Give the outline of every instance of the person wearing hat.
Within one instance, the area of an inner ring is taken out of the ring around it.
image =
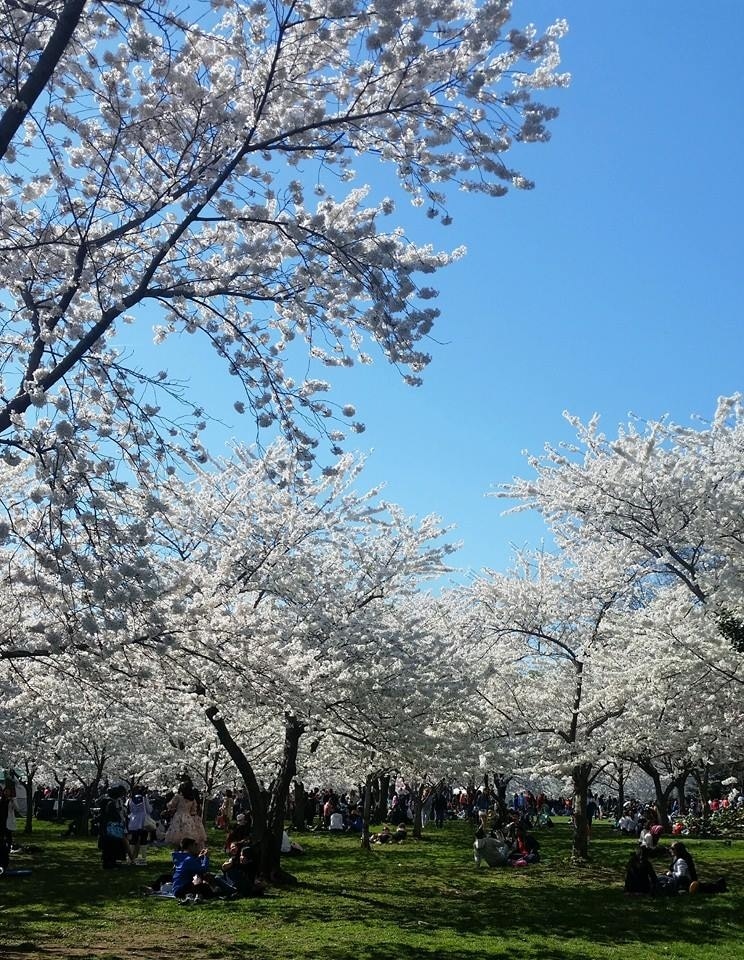
[[[232,845],[242,846],[242,844],[250,839],[251,825],[245,813],[239,813],[235,821],[231,826],[226,836],[225,845],[225,850],[229,851]]]

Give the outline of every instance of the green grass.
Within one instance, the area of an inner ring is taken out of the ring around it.
[[[720,896],[682,896],[656,900],[624,896],[622,888],[623,867],[634,842],[614,836],[605,824],[596,825],[589,866],[575,867],[569,861],[570,836],[567,824],[561,821],[553,831],[540,830],[542,863],[521,869],[475,867],[471,855],[472,829],[461,823],[450,824],[442,831],[428,830],[424,840],[362,852],[355,838],[310,834],[301,837],[308,855],[286,862],[301,881],[296,888],[272,890],[266,898],[232,903],[214,902],[184,909],[172,901],[143,898],[136,893],[143,882],[168,868],[169,852],[150,854],[148,867],[102,872],[93,840],[61,840],[52,825],[37,824],[31,843],[40,845],[42,852],[15,859],[15,866],[33,866],[32,877],[0,879],[0,954],[7,960],[91,956],[101,960],[195,960],[200,957],[233,960],[404,960],[481,960],[485,957],[538,960],[739,960],[744,954],[741,917],[744,904],[744,842],[689,841],[703,879],[726,874],[731,890]],[[211,849],[221,849],[217,837]]]

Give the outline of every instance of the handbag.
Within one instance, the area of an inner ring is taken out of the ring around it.
[[[157,828],[157,823],[150,814],[146,814],[143,821],[143,825],[142,829],[147,832],[155,832]]]
[[[123,839],[125,835],[124,825],[119,821],[109,821],[106,825],[106,836],[117,839]]]

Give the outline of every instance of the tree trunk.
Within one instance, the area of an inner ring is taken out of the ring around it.
[[[25,781],[26,797],[26,812],[25,819],[24,834],[31,834],[33,831],[33,786],[35,769],[31,770],[26,765],[26,777]]]
[[[296,830],[303,831],[306,825],[306,799],[307,795],[302,781],[295,781],[294,786],[294,796],[293,825]]]
[[[656,807],[659,823],[662,827],[665,833],[671,831],[671,826],[668,814],[668,799],[671,786],[666,791],[662,786],[660,777],[657,775],[651,778],[653,779],[656,797]]]
[[[493,774],[493,781],[496,793],[496,803],[498,810],[499,823],[496,826],[504,826],[508,821],[508,806],[506,800],[506,793],[512,778],[503,774]]]
[[[622,815],[624,804],[625,775],[623,764],[616,764],[618,789],[618,799],[615,819],[619,820]]]
[[[424,783],[420,783],[422,785],[413,787],[411,793],[411,801],[413,805],[413,820],[412,835],[414,839],[422,840],[423,819],[422,815],[423,805],[423,798],[426,788]]]
[[[709,829],[709,819],[710,813],[709,802],[709,769],[707,766],[701,771],[694,771],[694,776],[697,783],[702,805],[702,835],[707,836]]]
[[[588,837],[587,798],[591,768],[591,764],[585,763],[574,767],[572,771],[572,778],[574,795],[573,800],[573,809],[574,825],[572,855],[572,859],[576,861],[585,861],[589,859],[588,852]]]
[[[89,813],[91,805],[92,797],[94,790],[92,786],[85,787],[81,803],[81,810],[78,819],[78,835],[87,837],[89,834]]]
[[[685,789],[687,780],[689,776],[689,771],[684,771],[675,781],[675,788],[677,793],[679,814],[683,816],[686,812],[686,806]]]
[[[296,763],[299,741],[306,728],[304,723],[288,711],[285,715],[285,735],[283,755],[279,770],[273,783],[267,812],[265,833],[260,844],[259,862],[261,875],[272,883],[291,883],[296,882],[293,876],[284,872],[281,867],[281,846],[286,806],[290,785],[296,773]]]
[[[638,759],[638,766],[651,778],[654,785],[656,807],[659,823],[665,832],[671,832],[671,826],[668,815],[668,800],[673,784],[672,784],[665,790],[662,786],[660,772],[653,762],[644,758]]]
[[[388,795],[390,784],[390,773],[380,775],[378,782],[379,786],[379,794],[377,808],[374,815],[376,823],[382,823],[387,820],[388,808]]]
[[[219,740],[240,773],[247,793],[251,809],[252,825],[252,839],[258,843],[262,842],[267,828],[266,808],[263,794],[249,760],[230,734],[223,719],[219,715],[219,710],[215,705],[206,709],[205,713],[215,730]]]
[[[362,848],[368,851],[371,851],[370,834],[370,817],[372,805],[372,785],[374,777],[370,772],[366,778],[363,807],[363,828],[361,842]]]

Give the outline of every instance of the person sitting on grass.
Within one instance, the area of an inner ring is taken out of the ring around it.
[[[656,874],[650,861],[648,848],[644,844],[632,853],[626,866],[625,883],[625,893],[635,895],[653,895],[657,893],[659,885]]]
[[[382,828],[379,833],[371,836],[370,840],[374,843],[386,844],[391,842],[392,836],[389,825],[385,824]]]
[[[671,879],[674,892],[685,891],[692,893],[721,893],[727,891],[727,882],[723,876],[714,882],[699,882],[695,864],[692,856],[683,843],[675,840],[670,846],[669,850],[672,860],[671,870],[667,872],[667,878]]]
[[[509,865],[520,867],[539,861],[539,843],[532,835],[527,833],[522,827],[518,827],[513,841],[510,845],[508,856]]]
[[[639,843],[648,849],[650,856],[662,856],[665,852],[664,848],[658,845],[659,838],[663,832],[663,829],[659,823],[655,811],[652,809],[645,821],[642,821],[639,839]]]
[[[407,833],[406,828],[402,822],[397,825],[395,833],[391,838],[391,842],[395,843],[399,843],[404,841],[407,837]]]
[[[225,850],[229,851],[230,847],[234,844],[240,845],[249,841],[251,830],[251,824],[245,813],[239,813],[236,818],[235,822],[231,824],[225,839]]]
[[[330,833],[337,833],[344,832],[345,826],[343,814],[339,810],[334,810],[329,817],[328,829]]]
[[[500,831],[493,831],[489,837],[481,825],[476,833],[473,846],[475,863],[479,868],[482,861],[486,862],[489,867],[503,866],[508,863],[509,846]]]
[[[236,897],[245,897],[262,896],[265,890],[265,885],[257,877],[257,865],[251,845],[245,845],[231,854],[230,858],[222,864],[222,870],[225,882],[230,885]]]
[[[305,851],[303,847],[289,836],[287,830],[283,830],[281,848],[281,854],[284,856],[300,856],[304,855]]]
[[[174,852],[172,856],[174,866],[172,891],[176,898],[182,900],[189,896],[193,896],[194,902],[199,902],[211,893],[203,881],[209,869],[208,848],[203,848],[197,856],[196,851],[197,845],[195,840],[191,838],[184,838],[180,845],[180,849]]]
[[[359,808],[354,808],[350,811],[347,829],[351,832],[362,833],[364,824],[362,816],[358,809]]]

